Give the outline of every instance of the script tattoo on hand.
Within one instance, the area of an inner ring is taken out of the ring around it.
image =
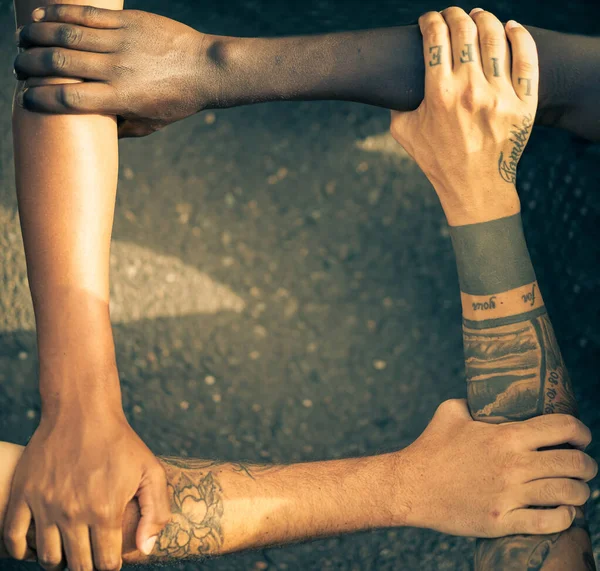
[[[521,126],[514,125],[510,133],[509,142],[513,145],[506,160],[504,153],[500,152],[498,163],[499,174],[504,181],[508,183],[516,183],[517,166],[528,140],[533,124],[533,118],[531,114],[523,116]]]

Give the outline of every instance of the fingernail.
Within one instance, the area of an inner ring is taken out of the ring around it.
[[[41,8],[36,8],[32,13],[32,19],[35,21],[42,21],[45,16],[46,11],[45,8],[39,7]]]
[[[478,8],[473,8],[469,14],[470,15],[472,15],[479,12],[483,11],[485,11],[481,8],[476,7]]]
[[[576,516],[576,512],[577,514],[575,507],[571,506],[570,509],[571,517],[572,521]]]
[[[15,41],[18,46],[20,42],[20,34],[23,29],[24,26],[21,26],[16,30],[15,35]]]
[[[506,29],[511,29],[521,26],[517,22],[513,20],[509,20],[506,25]]]
[[[143,553],[147,555],[150,555],[153,549],[157,539],[157,535],[151,537],[147,540],[146,541],[143,546]]]
[[[20,107],[24,107],[23,106],[24,95],[28,88],[25,88],[23,89],[17,93],[16,97],[16,101],[17,103]]]

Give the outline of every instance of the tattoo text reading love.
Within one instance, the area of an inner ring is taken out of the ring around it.
[[[531,114],[524,115],[521,127],[513,125],[514,129],[511,132],[511,137],[509,140],[513,145],[507,160],[505,160],[504,153],[500,152],[498,164],[499,172],[502,179],[506,182],[514,184],[516,180],[517,166],[528,140],[533,123],[533,118]]]

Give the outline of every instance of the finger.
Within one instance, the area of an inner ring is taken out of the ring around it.
[[[118,108],[117,101],[114,89],[108,84],[85,82],[87,83],[61,84],[26,88],[22,93],[17,96],[17,104],[30,111],[64,114],[92,114],[96,113],[110,115],[115,115],[124,110]]]
[[[107,78],[107,71],[109,67],[108,56],[103,54],[93,54],[88,52],[68,50],[61,48],[46,48],[30,48],[18,54],[14,62],[14,68],[18,79],[26,79],[30,77],[68,77],[92,80],[103,80]]]
[[[506,516],[506,521],[512,534],[525,534],[532,535],[557,533],[569,528],[575,516],[575,508],[571,506],[558,506],[560,507],[545,509],[519,509],[515,510]]]
[[[89,528],[88,526],[79,524],[75,526],[59,525],[62,541],[67,563],[69,569],[82,570],[87,570],[91,571],[93,568]]]
[[[590,488],[586,483],[570,478],[547,478],[526,483],[522,489],[522,501],[524,505],[539,506],[557,506],[564,505],[581,506],[590,498]]]
[[[448,25],[450,37],[453,60],[453,71],[457,73],[482,74],[481,63],[477,31],[477,27],[474,22],[465,11],[457,7],[451,7],[442,11],[441,14]]]
[[[57,526],[49,523],[39,517],[36,526],[36,543],[37,561],[40,566],[48,571],[56,571],[64,568],[64,563],[62,553],[62,545],[60,532]]]
[[[32,519],[32,514],[30,509],[26,502],[19,498],[19,494],[12,493],[10,499],[5,518],[3,537],[6,548],[9,553],[13,558],[21,560],[27,558],[32,555],[32,551],[28,548],[27,544],[26,535]]]
[[[150,125],[139,122],[128,120],[123,120],[118,123],[118,138],[137,138],[147,136],[157,131],[157,129],[152,128]]]
[[[578,419],[570,415],[558,413],[534,417],[513,425],[520,431],[519,441],[530,450],[535,450],[543,447],[556,446],[567,443],[582,450],[590,444],[592,437],[590,429]]]
[[[17,35],[17,43],[19,47],[27,49],[36,46],[50,46],[104,53],[110,53],[116,51],[120,38],[118,30],[99,30],[69,24],[49,23],[30,23],[19,29]]]
[[[94,564],[97,571],[117,571],[121,569],[122,563],[121,552],[122,554],[122,529],[121,520],[116,520],[104,526],[95,526],[91,528],[91,539]]]
[[[506,82],[510,83],[510,54],[503,24],[492,13],[479,9],[474,9],[470,14],[477,27],[479,46],[484,74],[491,83],[502,83]]]
[[[167,491],[166,477],[163,468],[159,467],[147,472],[141,482],[137,495],[141,516],[136,535],[136,547],[143,553],[150,555],[159,534],[170,519],[170,508]]]
[[[512,71],[511,75],[513,88],[518,97],[524,101],[531,102],[535,105],[537,104],[539,75],[539,69],[537,49],[534,39],[526,29],[515,21],[512,20],[506,23],[506,32],[510,45],[512,53]]]
[[[533,453],[531,468],[530,472],[531,476],[530,480],[536,480],[542,478],[554,478],[559,477],[576,478],[583,481],[590,481],[597,475],[598,469],[598,465],[594,459],[580,450],[549,450]]]
[[[63,4],[54,4],[42,8],[42,12],[37,9],[33,11],[32,15],[33,21],[58,22],[76,24],[93,28],[121,28],[124,24],[124,11],[104,9],[91,6],[82,6]]]
[[[437,88],[451,77],[452,65],[452,57],[450,49],[450,38],[448,28],[442,16],[437,12],[429,12],[419,17],[419,24],[423,39],[423,43],[425,63],[425,97]]]

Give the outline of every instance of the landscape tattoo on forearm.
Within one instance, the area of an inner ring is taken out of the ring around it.
[[[451,228],[451,236],[456,256],[463,303],[463,332],[468,403],[472,417],[476,420],[493,423],[524,420],[541,414],[564,413],[577,416],[578,411],[570,380],[548,315],[541,297],[523,234],[520,213],[503,219]],[[569,529],[561,533],[546,535],[515,535],[494,539],[478,539],[475,555],[475,569],[479,571],[527,571],[563,568],[556,561],[566,562],[571,570],[594,570],[595,566],[583,510],[578,507],[578,515]]]

